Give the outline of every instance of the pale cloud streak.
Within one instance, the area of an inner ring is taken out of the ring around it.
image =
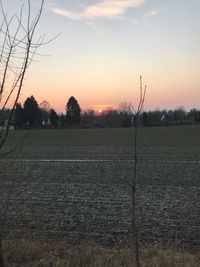
[[[66,9],[60,8],[54,8],[50,9],[56,14],[67,17],[73,20],[94,20],[98,18],[111,19],[124,19],[125,21],[125,17],[123,17],[123,15],[129,8],[133,8],[138,6],[144,3],[145,0],[103,0],[99,3],[95,4],[86,6],[79,11],[74,11]]]
[[[153,10],[151,11],[150,11],[146,13],[146,17],[152,17],[158,15],[158,11]]]

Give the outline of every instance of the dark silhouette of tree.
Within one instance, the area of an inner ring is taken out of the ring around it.
[[[120,112],[121,113],[125,114],[132,115],[132,110],[131,103],[125,101],[120,103],[118,108]]]
[[[187,115],[185,110],[184,107],[181,106],[179,107],[176,109],[175,108],[174,115],[174,119],[176,122],[183,123],[185,119],[186,120],[187,119]]]
[[[10,111],[5,130],[0,130],[0,154],[9,134],[9,130],[15,111],[16,105],[19,99],[22,89],[27,70],[36,54],[38,48],[47,43],[43,36],[38,36],[37,41],[35,38],[35,33],[43,10],[44,0],[41,0],[38,11],[37,11],[35,16],[32,16],[31,0],[27,0],[27,7],[25,10],[24,5],[21,6],[19,14],[15,13],[10,15],[4,10],[3,1],[0,0],[0,56],[0,110],[3,111],[10,107]],[[9,193],[6,200],[7,203],[0,219],[0,266],[3,267],[5,266],[3,255],[3,240],[4,228],[6,224],[6,218],[10,197]],[[8,170],[2,170],[6,172]]]
[[[124,101],[119,104],[119,115],[121,123],[121,126],[124,127],[131,127],[132,110],[131,103]]]
[[[81,117],[81,110],[79,105],[76,99],[72,96],[71,96],[68,101],[66,107],[66,123],[69,125],[74,125],[80,123]]]
[[[189,119],[193,122],[191,123],[200,123],[200,111],[196,109],[191,109],[189,113],[188,114]]]
[[[142,115],[142,122],[143,126],[147,126],[148,124],[148,113],[147,112],[143,112]]]
[[[82,113],[81,120],[82,127],[88,128],[91,127],[95,127],[97,123],[97,115],[96,115],[94,110],[90,109],[88,110],[87,110]]]
[[[54,109],[50,109],[50,122],[53,127],[56,128],[58,127],[58,116],[55,110]]]
[[[66,123],[66,116],[62,113],[59,117],[59,123],[60,127],[65,127]]]
[[[37,125],[39,118],[39,107],[37,102],[33,96],[29,97],[28,97],[24,103],[24,116],[25,122],[29,124],[32,127]]]
[[[22,107],[20,103],[18,103],[16,104],[15,113],[14,119],[15,121],[15,126],[19,128],[23,126],[24,124],[24,112]]]
[[[5,121],[9,120],[10,115],[11,111],[8,109],[3,109],[5,110],[0,110],[0,126],[4,126],[5,125]]]
[[[149,111],[147,115],[148,119],[148,126],[157,126],[161,125],[162,120],[163,116],[163,112],[159,110],[154,110],[156,111]]]
[[[34,17],[32,15],[31,1],[27,0],[27,7],[26,12],[23,4],[21,7],[19,14],[15,13],[10,15],[4,10],[3,1],[1,0],[0,3],[0,10],[1,14],[0,19],[0,64],[1,68],[0,77],[0,109],[5,111],[9,106],[11,111],[6,126],[6,130],[0,132],[0,150],[6,141],[7,137],[9,133],[9,128],[14,117],[15,108],[20,96],[23,86],[24,79],[27,71],[33,59],[36,54],[37,49],[46,43],[44,37],[38,36],[37,35],[38,39],[35,39],[35,32],[41,16],[44,4],[44,0],[41,0],[40,4],[38,11]]]
[[[105,127],[120,127],[121,122],[118,111],[116,110],[108,110],[103,114],[102,118],[104,126]]]

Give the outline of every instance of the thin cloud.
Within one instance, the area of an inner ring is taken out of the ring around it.
[[[152,10],[153,11],[148,11],[150,12],[146,13],[146,17],[152,17],[158,15],[158,11]]]
[[[58,8],[52,8],[53,13],[63,16],[67,17],[73,20],[81,20],[83,17],[81,13],[71,11],[66,9]]]
[[[133,8],[138,6],[142,4],[146,0],[104,0],[99,3],[87,6],[80,11],[74,11],[66,9],[58,8],[52,8],[52,11],[56,14],[64,16],[69,18],[73,20],[94,20],[98,18],[113,19],[118,19],[122,18],[122,16],[129,8]]]

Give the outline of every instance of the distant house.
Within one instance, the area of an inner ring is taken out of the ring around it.
[[[5,131],[8,124],[8,120],[5,120],[4,125],[2,126],[0,126],[0,131]],[[9,126],[9,130],[14,130],[14,126],[12,124]]]

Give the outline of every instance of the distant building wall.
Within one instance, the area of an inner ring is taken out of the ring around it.
[[[6,130],[6,126],[0,126],[0,131],[5,130]],[[11,126],[10,125],[9,130],[14,130],[14,126]]]

